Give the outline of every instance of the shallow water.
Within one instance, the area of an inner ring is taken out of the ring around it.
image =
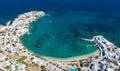
[[[110,15],[106,15],[102,13],[95,12],[79,11],[65,11],[63,12],[48,12],[45,17],[42,18],[34,22],[30,25],[30,34],[27,34],[27,33],[21,37],[22,41],[26,48],[32,51],[37,54],[45,56],[53,57],[58,58],[67,58],[77,56],[85,55],[93,52],[97,50],[97,47],[93,44],[90,42],[86,42],[88,41],[81,40],[81,38],[91,38],[96,35],[102,34],[104,36],[109,40],[112,42],[113,42],[119,46],[119,39],[116,38],[120,37],[120,31],[119,20],[118,22],[119,17],[112,14]],[[92,45],[90,46],[87,45]]]
[[[114,43],[116,45],[120,47],[120,22],[120,0],[99,0],[101,1],[95,0],[57,0],[53,1],[49,0],[35,0],[37,1],[29,0],[12,0],[14,1],[8,0],[1,0],[0,3],[0,10],[1,8],[0,15],[0,24],[6,25],[5,24],[6,22],[10,20],[15,18],[16,16],[13,15],[20,14],[30,11],[35,10],[49,11],[51,12],[46,12],[47,15],[41,19],[38,20],[30,25],[30,33],[32,34],[26,34],[21,37],[21,39],[25,47],[30,50],[37,54],[45,56],[60,58],[67,58],[77,56],[79,56],[91,53],[98,49],[98,48],[91,43],[86,41],[81,40],[82,37],[87,38],[91,38],[96,35],[102,35],[110,41]],[[87,47],[87,45],[92,45],[89,47]]]

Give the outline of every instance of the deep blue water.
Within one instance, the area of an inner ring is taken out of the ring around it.
[[[28,11],[35,10],[51,11],[55,11],[68,10],[79,10],[94,11],[108,13],[116,12],[120,12],[120,1],[118,0],[53,0],[55,1],[47,0],[1,0],[0,3],[0,23],[4,24],[7,20],[15,18],[14,14],[15,15],[16,14],[20,14]],[[8,17],[9,15],[11,17]],[[6,19],[7,16],[8,18]]]
[[[0,3],[0,16],[6,16],[17,13],[21,13],[32,10],[45,10],[43,11],[47,10],[51,11],[55,10],[53,11],[68,10],[85,10],[96,11],[111,12],[116,11],[120,11],[120,0],[53,0],[55,1],[47,0],[1,0]]]

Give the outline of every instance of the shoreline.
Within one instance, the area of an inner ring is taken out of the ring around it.
[[[62,61],[71,61],[75,60],[86,59],[92,56],[98,56],[99,54],[99,50],[98,49],[93,52],[83,55],[75,56],[67,58],[58,58],[47,56],[41,55],[36,53],[31,50],[30,50],[26,47],[24,46],[22,40],[20,39],[21,42],[24,47],[25,48],[30,52],[36,55],[37,56],[47,59],[55,60]]]
[[[99,50],[98,49],[93,52],[83,55],[74,56],[66,58],[60,58],[47,56],[41,55],[36,53],[31,50],[30,50],[25,46],[24,45],[22,40],[20,39],[22,38],[19,38],[21,43],[22,43],[23,47],[29,51],[30,52],[36,55],[37,56],[47,59],[55,60],[62,61],[71,61],[75,60],[86,59],[92,56],[98,56],[99,52]],[[29,31],[28,30],[28,32],[29,32]]]
[[[100,52],[97,50],[95,51],[94,52],[83,55],[75,56],[67,58],[58,58],[46,56],[39,55],[41,56],[44,58],[48,58],[53,60],[64,61],[70,61],[77,60],[84,59],[88,58],[92,56],[97,56],[96,53]],[[35,53],[35,54],[39,56],[38,54]]]
[[[22,41],[21,40],[20,38],[20,40],[22,44],[24,47],[25,48],[30,52],[36,55],[37,56],[47,59],[47,58],[52,60],[65,61],[69,61],[76,60],[80,59],[78,60],[82,59],[86,59],[92,56],[98,56],[99,52],[99,50],[98,49],[93,52],[83,55],[74,56],[66,58],[60,58],[47,56],[41,55],[34,52],[33,51],[28,49],[28,48],[24,46]]]
[[[78,59],[84,59],[88,58],[93,55],[95,55],[95,53],[98,53],[98,49],[93,52],[88,53],[86,54],[74,56],[66,58],[60,58],[47,56],[41,55],[36,53],[31,50],[30,50],[26,47],[24,45],[22,40],[20,39],[22,38],[19,38],[21,42],[24,47],[25,48],[29,51],[33,53],[38,56],[45,58],[52,59],[53,60],[66,61],[71,60],[69,61],[76,59],[80,58]],[[28,27],[27,26],[28,32],[25,32],[28,33],[30,29],[29,27],[31,23],[32,24],[31,22]],[[20,37],[24,35],[25,34],[24,32],[24,34],[20,36]]]

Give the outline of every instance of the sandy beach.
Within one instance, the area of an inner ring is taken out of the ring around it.
[[[42,56],[43,58],[52,60],[63,61],[72,61],[77,60],[86,59],[92,56],[95,57],[95,56],[99,56],[100,51],[98,50],[94,51],[94,52],[84,55],[77,56],[68,58],[56,58],[52,57]]]

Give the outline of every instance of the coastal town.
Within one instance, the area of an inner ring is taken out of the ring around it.
[[[94,43],[94,45],[98,47],[98,50],[92,54],[87,56],[79,57],[74,58],[66,60],[60,60],[49,58],[43,56],[39,56],[30,51],[25,48],[20,40],[20,36],[21,36],[26,33],[27,34],[31,34],[29,31],[29,25],[34,21],[35,21],[40,18],[46,15],[45,14],[43,11],[32,11],[30,12],[29,12],[19,15],[13,22],[9,21],[6,24],[6,26],[0,25],[0,71],[120,71],[120,48],[116,46],[112,43],[103,37],[104,36],[99,35],[95,36],[91,39],[87,39],[83,38],[82,39],[89,42]]]
[[[95,38],[94,36],[92,40],[95,44],[96,45],[97,45],[100,52],[99,56],[95,58],[93,62],[90,64],[89,71],[120,71],[120,48],[116,46],[107,40],[102,36],[95,36]]]

